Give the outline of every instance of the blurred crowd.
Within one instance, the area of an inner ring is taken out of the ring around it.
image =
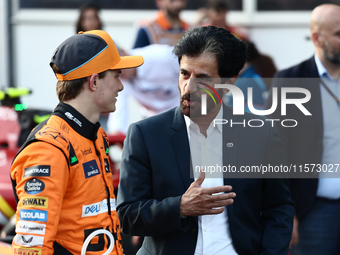
[[[213,0],[207,1],[206,7],[197,10],[196,19],[188,23],[180,18],[180,14],[186,7],[187,0],[155,0],[158,10],[154,18],[147,20],[141,20],[138,25],[139,27],[133,49],[127,49],[122,45],[117,45],[121,55],[142,55],[146,60],[144,65],[137,70],[124,70],[121,76],[125,89],[120,93],[116,111],[108,116],[103,115],[100,121],[104,129],[110,133],[120,133],[125,134],[130,123],[132,114],[141,118],[148,117],[172,108],[178,105],[179,95],[177,87],[177,81],[179,73],[179,66],[178,61],[172,53],[172,49],[174,45],[185,31],[194,26],[207,26],[211,25],[226,28],[239,38],[247,42],[249,46],[249,54],[246,65],[242,71],[241,78],[251,78],[256,96],[255,103],[260,110],[263,106],[266,96],[271,83],[271,79],[276,71],[275,63],[271,57],[260,53],[255,45],[248,36],[244,28],[230,25],[227,17],[229,9],[225,0]],[[100,18],[100,8],[95,2],[88,2],[81,7],[76,27],[76,32],[103,28],[103,22]],[[138,103],[139,114],[132,113],[129,104],[131,98]],[[247,88],[241,84],[242,79],[240,79],[239,85],[247,97]],[[224,100],[227,104],[232,105],[232,101],[227,96]]]

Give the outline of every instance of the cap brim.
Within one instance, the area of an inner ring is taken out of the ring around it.
[[[141,56],[124,56],[126,57],[121,57],[120,61],[111,67],[110,69],[121,69],[132,68],[140,66],[144,63],[144,58]]]

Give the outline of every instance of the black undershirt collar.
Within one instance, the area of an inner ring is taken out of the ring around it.
[[[98,121],[95,125],[87,119],[74,108],[71,106],[62,102],[59,102],[59,103],[54,110],[52,114],[60,117],[66,121],[73,129],[81,135],[90,140],[94,141],[97,139],[97,135],[98,129],[100,128],[100,124]]]

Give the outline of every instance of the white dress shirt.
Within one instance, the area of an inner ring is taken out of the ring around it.
[[[340,178],[327,178],[328,175],[340,177],[340,166],[335,174],[335,165],[340,163],[339,157],[340,153],[340,106],[321,83],[320,85],[323,120],[323,152],[321,164],[329,166],[333,164],[334,173],[329,173],[321,171],[319,174],[317,193],[317,197],[332,199],[340,199]],[[315,60],[319,75],[327,86],[332,92],[337,97],[340,99],[340,82],[331,77],[319,59],[315,54]]]
[[[184,115],[187,128],[190,145],[192,164],[195,179],[197,179],[199,172],[195,170],[201,168],[206,170],[208,166],[223,166],[222,151],[222,125],[217,125],[214,127],[212,122],[207,130],[207,137],[201,134],[198,125],[191,121],[189,117],[185,116]],[[195,255],[237,255],[232,243],[232,240],[230,232],[227,211],[226,207],[223,213],[215,215],[206,215],[198,217],[198,237],[195,251]],[[209,187],[222,186],[224,185],[223,172],[210,174],[206,172],[205,174],[206,178],[200,187]],[[222,119],[223,108],[221,108],[215,119]]]

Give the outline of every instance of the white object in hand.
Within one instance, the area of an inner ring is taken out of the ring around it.
[[[113,250],[114,246],[114,238],[112,234],[112,233],[107,230],[101,229],[100,229],[93,232],[86,238],[81,251],[81,255],[85,255],[86,254],[86,250],[89,244],[93,237],[99,234],[106,234],[110,239],[110,245],[109,249],[102,255],[108,255]]]

